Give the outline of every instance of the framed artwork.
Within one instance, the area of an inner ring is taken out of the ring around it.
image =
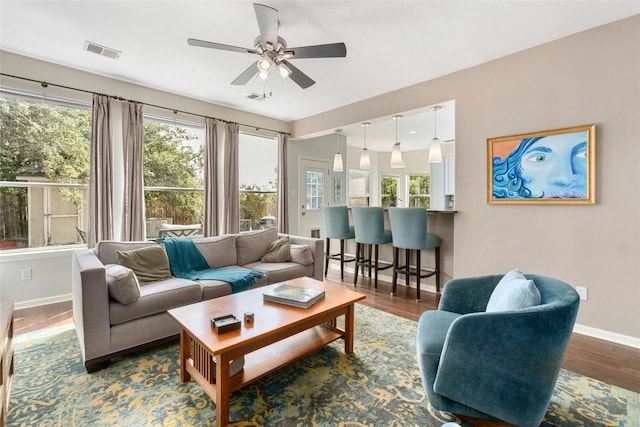
[[[582,126],[487,139],[487,161],[488,165],[487,184],[487,203],[495,204],[595,204],[595,124]]]

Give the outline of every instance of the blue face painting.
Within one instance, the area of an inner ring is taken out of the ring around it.
[[[503,160],[498,157],[494,158],[493,193],[495,198],[585,198],[587,193],[587,132],[577,132],[575,133],[523,139],[517,148]]]

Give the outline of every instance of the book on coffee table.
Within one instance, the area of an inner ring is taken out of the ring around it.
[[[294,306],[298,307],[307,308],[322,299],[325,295],[324,290],[313,288],[309,288],[290,285],[285,283],[263,293],[263,300],[268,301],[275,302]]]

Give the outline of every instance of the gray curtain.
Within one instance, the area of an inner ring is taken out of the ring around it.
[[[218,191],[218,175],[217,157],[218,150],[217,121],[211,118],[206,118],[205,123],[206,136],[205,143],[204,174],[204,236],[215,236],[219,234],[218,223],[218,206],[219,202]]]
[[[278,200],[278,211],[277,215],[278,227],[278,231],[282,233],[288,233],[289,229],[288,210],[287,211],[288,201],[288,194],[287,190],[288,186],[287,169],[287,155],[288,135],[283,133],[278,133],[278,192],[277,196]]]
[[[113,240],[113,202],[112,198],[113,190],[113,171],[110,103],[108,96],[94,95],[93,100],[91,145],[90,150],[90,162],[88,208],[88,222],[87,245],[91,249],[99,240]]]
[[[122,115],[124,178],[122,241],[144,240],[146,235],[145,209],[143,183],[143,154],[144,136],[143,107],[142,103],[124,102]]]
[[[224,160],[224,193],[225,197],[224,204],[224,233],[239,233],[239,182],[238,159],[239,131],[239,125],[236,123],[227,123],[225,127]]]

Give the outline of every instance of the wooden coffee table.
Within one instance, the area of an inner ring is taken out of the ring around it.
[[[276,284],[218,298],[167,311],[181,325],[180,344],[181,382],[188,382],[192,377],[216,403],[217,426],[226,426],[229,422],[229,397],[232,392],[286,365],[339,339],[344,340],[346,354],[353,353],[354,323],[354,304],[366,297],[350,290],[321,282],[309,277],[304,277],[285,282],[292,285],[325,289],[325,298],[308,308],[299,308],[263,300],[262,292]],[[210,319],[233,313],[242,323],[241,329],[218,334],[212,329]],[[246,355],[244,369],[238,374],[230,378],[229,362]],[[244,323],[243,318],[245,312],[254,312],[255,319],[253,323]],[[344,329],[337,328],[336,319],[344,314]]]

